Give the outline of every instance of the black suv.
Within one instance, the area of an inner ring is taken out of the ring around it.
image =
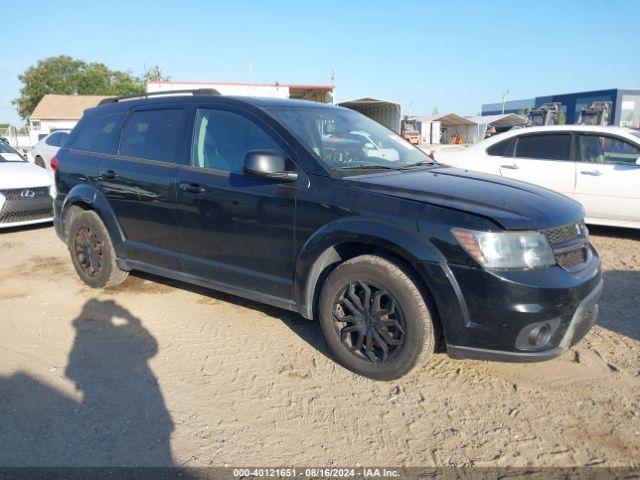
[[[328,343],[339,362],[355,372],[376,379],[394,379],[419,367],[440,344],[452,357],[513,361],[541,361],[562,354],[588,331],[597,316],[597,301],[602,287],[599,257],[589,242],[580,205],[566,197],[532,185],[442,166],[388,129],[351,110],[313,102],[221,96],[210,90],[110,100],[86,113],[52,163],[56,168],[55,226],[60,237],[67,243],[75,269],[84,282],[99,289],[123,282],[131,270],[139,270],[215,289],[291,310],[308,319],[318,319]]]

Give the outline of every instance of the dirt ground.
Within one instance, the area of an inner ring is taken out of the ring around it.
[[[146,276],[134,276],[112,292],[88,289],[76,276],[66,250],[50,226],[0,232],[0,465],[25,465],[332,466],[336,465],[435,466],[570,466],[581,465],[640,466],[640,231],[592,228],[593,240],[604,261],[605,287],[598,324],[581,343],[559,359],[539,364],[508,364],[453,360],[439,353],[416,375],[393,383],[375,382],[353,374],[334,363],[324,344],[319,327],[293,314],[222,294]]]

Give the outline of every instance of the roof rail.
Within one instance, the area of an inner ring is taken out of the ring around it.
[[[172,90],[153,92],[149,92],[138,94],[107,98],[99,101],[98,106],[123,101],[153,97],[158,96],[167,96],[191,94],[192,95],[221,95],[218,90],[211,88],[203,88],[201,89],[179,90]]]

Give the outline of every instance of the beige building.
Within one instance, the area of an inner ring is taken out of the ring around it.
[[[69,95],[47,94],[40,101],[29,118],[29,124],[30,138],[32,145],[36,143],[43,137],[54,131],[64,129],[72,129],[78,122],[86,109],[97,106],[100,101],[108,97],[104,96],[90,95]]]

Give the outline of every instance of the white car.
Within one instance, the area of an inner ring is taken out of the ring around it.
[[[498,175],[538,185],[564,194],[580,202],[585,207],[586,223],[634,228],[640,228],[640,132],[622,127],[604,127],[580,125],[534,127],[509,131],[490,138],[462,150],[444,150],[432,152],[436,161],[456,167]]]
[[[35,164],[51,172],[51,160],[56,154],[61,146],[65,143],[70,132],[70,130],[57,130],[42,138],[33,148],[31,152]]]
[[[49,172],[29,162],[6,143],[0,141],[0,229],[5,228],[52,221],[53,215],[52,210],[53,200],[52,177]]]

